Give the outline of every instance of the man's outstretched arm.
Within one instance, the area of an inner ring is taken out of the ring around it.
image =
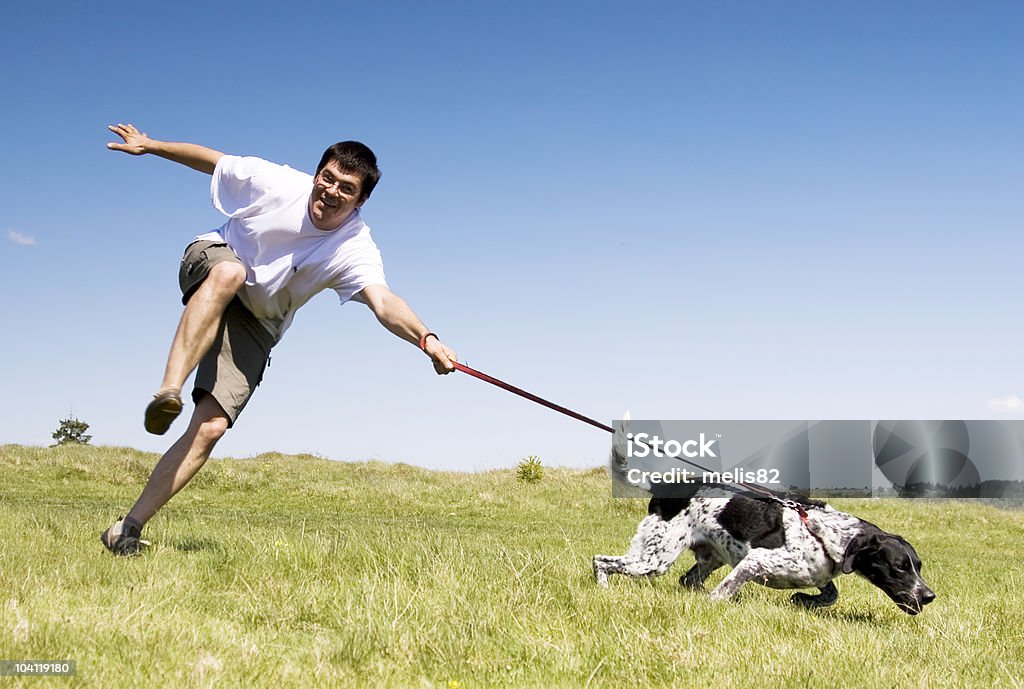
[[[108,129],[123,139],[123,143],[107,143],[108,149],[124,152],[133,155],[153,154],[208,174],[213,174],[217,162],[224,154],[218,151],[196,144],[177,142],[169,142],[152,139],[131,124],[108,125]]]
[[[370,285],[354,295],[353,299],[367,305],[382,325],[399,337],[418,346],[427,332],[427,328],[419,319],[404,300],[390,291],[387,287],[380,285]],[[457,360],[457,355],[435,336],[427,338],[423,345],[425,353],[431,358],[436,372],[440,374],[446,374],[455,370],[451,362]]]

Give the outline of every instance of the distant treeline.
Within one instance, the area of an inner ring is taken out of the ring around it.
[[[976,499],[998,507],[1017,508],[1024,507],[1024,481],[989,480],[980,483],[963,486],[950,486],[925,482],[909,484],[901,488],[894,487],[876,490],[874,494],[880,497]]]

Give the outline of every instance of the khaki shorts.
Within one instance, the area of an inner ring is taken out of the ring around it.
[[[261,381],[274,343],[274,338],[236,296],[226,309],[213,344],[198,366],[192,394],[193,401],[198,403],[203,394],[210,394],[222,408],[228,417],[231,427]],[[182,301],[185,305],[215,265],[224,261],[241,262],[227,244],[208,241],[195,241],[186,248],[179,272],[179,284],[183,295]]]

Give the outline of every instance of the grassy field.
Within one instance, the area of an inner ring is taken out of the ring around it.
[[[518,483],[512,470],[473,474],[431,472],[403,465],[337,463],[307,456],[264,455],[254,459],[213,461],[146,529],[155,546],[144,558],[114,559],[99,544],[98,534],[133,502],[157,457],[129,449],[78,447],[47,449],[0,446],[0,659],[76,659],[77,673],[73,678],[1,677],[0,687],[430,687],[458,689],[485,687],[1023,687],[1024,675],[1024,513],[975,504],[885,500],[837,500],[834,504],[909,538],[923,558],[925,577],[939,596],[919,617],[908,617],[868,582],[850,575],[839,580],[840,602],[829,610],[810,612],[790,606],[787,593],[748,585],[735,602],[714,603],[677,585],[693,558],[687,553],[666,577],[638,582],[615,577],[604,591],[594,585],[589,561],[594,553],[623,553],[645,508],[642,501],[612,499],[604,472],[549,471],[539,484]]]

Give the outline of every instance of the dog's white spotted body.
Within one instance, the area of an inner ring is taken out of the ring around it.
[[[899,536],[885,532],[870,523],[819,502],[802,500],[800,508],[788,506],[781,501],[743,494],[722,486],[694,486],[688,497],[653,497],[627,552],[621,556],[596,555],[592,562],[598,585],[606,586],[611,573],[635,577],[664,575],[685,549],[693,550],[697,562],[679,581],[688,588],[700,589],[711,572],[728,563],[733,569],[711,594],[715,600],[733,597],[745,583],[752,582],[779,589],[818,587],[819,594],[795,593],[792,601],[810,608],[832,605],[839,596],[832,579],[843,573],[857,572],[883,590],[901,609],[910,614],[918,614],[936,596],[920,576],[921,562],[912,546]],[[622,457],[613,448],[612,469],[621,468]]]

